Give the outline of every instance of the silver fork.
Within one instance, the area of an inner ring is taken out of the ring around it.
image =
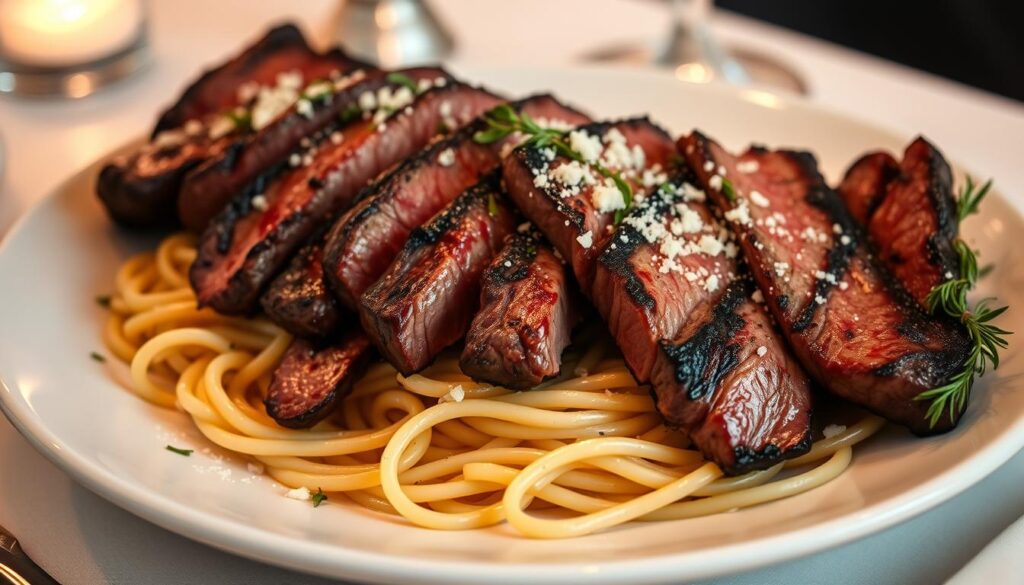
[[[14,535],[0,525],[0,584],[23,585],[60,585],[56,581],[35,564],[23,551]]]

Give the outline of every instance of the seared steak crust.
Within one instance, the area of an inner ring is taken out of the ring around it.
[[[879,257],[887,269],[923,308],[928,294],[934,287],[951,278],[959,278],[959,260],[953,245],[959,229],[950,168],[941,153],[924,138],[919,137],[908,146],[899,168],[899,175],[888,183],[885,197],[871,216],[868,224],[868,235]]]
[[[487,127],[485,120],[477,120],[449,136],[436,141],[417,154],[409,158],[360,193],[353,208],[335,223],[326,239],[325,264],[329,283],[341,302],[352,308],[357,307],[361,294],[376,281],[399,252],[412,230],[426,221],[499,164],[502,144],[481,145],[473,141],[473,134]],[[586,117],[546,95],[533,97],[509,104],[520,111],[524,111],[536,119],[558,120],[571,124],[586,122]]]
[[[186,89],[176,104],[163,113],[153,131],[150,142],[137,149],[116,158],[101,170],[96,187],[98,195],[112,218],[123,225],[142,228],[175,224],[177,220],[175,208],[180,188],[185,175],[209,157],[229,156],[233,142],[240,134],[212,137],[204,124],[212,117],[227,113],[240,104],[239,89],[246,84],[273,85],[278,74],[297,70],[308,80],[326,76],[333,71],[344,71],[360,65],[337,49],[320,55],[309,48],[298,29],[288,24],[272,30],[263,38],[234,59],[208,72]],[[157,139],[162,131],[177,135],[173,140]],[[187,132],[183,129],[188,121],[197,127]]]
[[[296,168],[279,165],[269,169],[234,199],[207,228],[200,239],[197,258],[190,271],[191,282],[201,306],[210,306],[225,314],[246,314],[255,310],[260,293],[296,250],[323,224],[350,204],[358,189],[387,167],[423,147],[446,120],[448,125],[461,126],[500,100],[490,93],[458,83],[449,83],[420,94],[411,105],[391,114],[380,123],[365,119],[340,127],[341,140],[328,140],[335,130],[327,127],[319,132],[320,137],[302,157],[307,161]]]
[[[543,240],[542,235],[531,227],[507,239],[504,250],[496,256],[483,275],[480,309],[469,328],[460,361],[462,371],[474,379],[509,388],[520,389],[529,388],[559,374],[562,352],[569,343],[572,328],[579,319],[579,311],[573,298],[565,266]]]
[[[904,293],[891,287],[884,274],[872,264],[855,225],[836,193],[828,188],[818,171],[812,154],[754,148],[737,158],[697,131],[680,141],[680,148],[714,202],[731,218],[751,270],[773,313],[805,368],[822,386],[920,434],[946,431],[954,425],[945,417],[932,429],[925,417],[928,402],[915,399],[921,392],[945,384],[961,367],[967,357],[968,339],[964,331],[953,323],[923,313]]]
[[[463,337],[479,304],[480,278],[506,237],[515,227],[515,216],[500,195],[498,174],[491,174],[461,195],[427,224],[413,231],[402,251],[382,277],[362,295],[359,313],[363,327],[385,358],[404,375],[410,375],[426,367],[446,347]]]
[[[388,74],[384,71],[359,69],[333,81],[335,89],[326,99],[307,100],[312,104],[310,111],[304,113],[296,104],[259,131],[237,137],[228,149],[217,156],[211,157],[187,175],[182,185],[178,203],[178,211],[184,226],[200,232],[213,216],[222,209],[230,198],[268,167],[280,163],[299,147],[302,140],[320,129],[335,125],[339,117],[353,114],[359,111],[358,100],[361,95],[390,85]],[[399,72],[414,82],[439,80],[454,81],[444,70],[430,67],[411,69]]]
[[[865,227],[869,219],[885,196],[888,183],[899,174],[899,163],[888,152],[871,152],[862,156],[848,168],[837,190],[853,219]]]
[[[336,330],[342,318],[340,309],[325,284],[322,263],[322,240],[315,237],[313,242],[306,245],[295,254],[284,271],[275,278],[260,299],[264,311],[270,319],[296,336],[315,339],[327,336]]]
[[[329,415],[351,389],[353,384],[364,372],[374,353],[370,341],[362,332],[354,331],[325,346],[316,346],[307,340],[295,339],[286,351],[272,377],[265,401],[267,412],[279,425],[290,428],[308,428]]]
[[[770,467],[779,461],[806,453],[811,445],[812,398],[808,380],[801,367],[790,358],[786,347],[762,305],[750,299],[755,288],[749,278],[743,277],[733,282],[717,302],[696,312],[675,339],[662,341],[652,378],[658,409],[668,424],[685,430],[704,455],[714,461],[728,474],[733,475]]]
[[[553,245],[571,265],[583,292],[590,296],[594,270],[597,257],[610,236],[614,216],[611,212],[600,212],[593,202],[593,185],[582,185],[578,192],[567,194],[565,188],[549,178],[550,170],[569,164],[569,160],[563,156],[555,155],[549,158],[549,149],[524,144],[503,160],[504,179],[510,197],[518,207],[545,235]],[[576,129],[591,136],[606,137],[612,128],[623,135],[629,148],[638,147],[644,155],[643,167],[647,169],[666,168],[674,153],[672,140],[666,132],[645,118],[589,124]],[[629,181],[636,187],[640,185],[643,169],[634,169]]]

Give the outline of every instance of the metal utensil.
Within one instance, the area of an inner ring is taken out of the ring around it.
[[[24,553],[15,537],[2,526],[0,526],[0,584],[23,585],[60,585],[56,581],[40,568]]]

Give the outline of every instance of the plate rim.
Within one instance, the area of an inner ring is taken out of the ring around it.
[[[530,583],[563,583],[582,576],[592,583],[618,584],[623,582],[668,583],[684,578],[700,579],[752,570],[830,549],[880,531],[921,514],[958,495],[991,474],[1024,447],[1024,416],[1019,416],[978,453],[957,462],[916,487],[846,515],[774,535],[755,538],[702,551],[685,551],[644,558],[584,563],[498,563],[410,558],[388,553],[356,550],[253,529],[235,520],[213,516],[176,501],[155,491],[134,489],[131,482],[90,461],[53,433],[0,373],[0,410],[39,453],[82,485],[117,506],[156,525],[196,541],[246,558],[311,574],[375,582],[398,580],[409,583],[477,583],[482,572],[500,568],[503,582]],[[120,147],[101,156],[70,174],[22,214],[0,241],[0,262],[26,226],[47,207],[56,204],[71,184],[81,182]],[[488,67],[452,64],[459,71],[502,75],[528,71],[549,73],[583,71],[666,77],[665,73],[648,69],[600,66]],[[845,119],[877,132],[902,137],[906,134],[797,96],[776,96],[782,103]],[[718,85],[686,84],[691,90],[718,92],[742,100],[741,89]],[[1022,216],[1020,207],[1013,199],[997,193],[1001,200]]]

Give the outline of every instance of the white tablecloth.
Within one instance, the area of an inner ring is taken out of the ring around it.
[[[165,0],[152,2],[153,65],[146,73],[93,97],[76,102],[0,100],[0,137],[6,144],[5,173],[0,184],[0,232],[65,177],[127,139],[147,131],[156,110],[205,64],[227,55],[271,21],[292,17],[323,38],[335,2],[324,0],[288,2]],[[34,451],[4,420],[0,420],[0,523],[16,534],[31,557],[63,583],[327,583],[321,580],[273,568],[216,551],[146,523],[78,486]],[[1024,105],[735,16],[717,15],[713,28],[728,43],[764,51],[795,66],[809,82],[815,101],[906,133],[923,132],[943,147],[951,159],[967,162],[978,176],[997,176],[1000,188],[1024,210],[1024,166],[1019,163],[1024,125]],[[868,583],[930,584],[940,582],[958,570],[993,538],[1024,513],[1024,454],[1019,454],[997,472],[957,498],[907,523],[846,546],[774,567],[713,582],[717,584]],[[668,21],[657,3],[607,0],[530,0],[513,3],[494,0],[448,0],[434,3],[458,37],[460,62],[497,64],[566,63],[591,49],[663,34]]]

